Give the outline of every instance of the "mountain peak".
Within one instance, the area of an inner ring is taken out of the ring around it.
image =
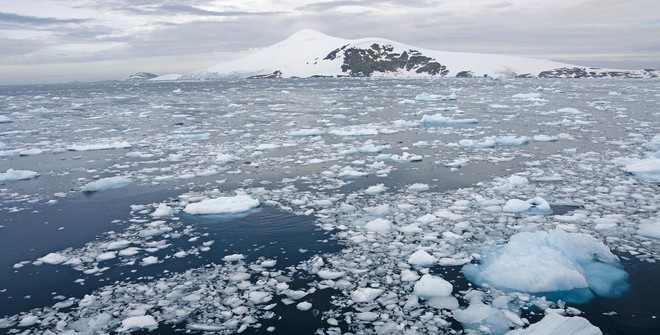
[[[320,39],[332,37],[316,30],[310,29],[303,29],[294,33],[287,38],[286,41],[304,41]]]

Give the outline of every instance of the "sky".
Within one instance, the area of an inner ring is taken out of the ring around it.
[[[578,65],[625,69],[660,68],[660,0],[224,0],[220,1],[114,0],[0,0],[0,84],[22,84],[119,79],[140,71],[162,74],[191,72],[241,57],[283,40],[300,29],[315,29],[328,35],[347,38],[381,37],[428,49],[451,51],[505,54],[554,60]]]

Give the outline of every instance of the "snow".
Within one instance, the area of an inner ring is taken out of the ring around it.
[[[506,333],[506,335],[562,335],[566,334],[577,335],[601,335],[603,334],[600,329],[594,326],[586,319],[578,316],[568,317],[553,313],[549,313],[540,321],[531,325],[527,328],[514,330]]]
[[[206,199],[196,203],[189,204],[184,208],[184,212],[191,214],[234,214],[248,211],[259,206],[260,204],[259,200],[253,198],[247,195],[241,195],[243,194],[230,197],[221,197],[210,199]]]
[[[25,180],[34,178],[40,175],[39,173],[34,171],[28,170],[19,170],[9,169],[5,172],[0,174],[0,181],[10,181]]]
[[[97,180],[86,184],[82,187],[81,191],[86,192],[94,192],[106,190],[117,189],[125,187],[132,183],[132,179],[128,177],[124,176],[117,176],[113,177],[102,178]]]
[[[482,260],[480,264],[469,264],[462,267],[466,278],[479,285],[489,285],[503,290],[531,293],[576,291],[576,296],[567,295],[566,299],[573,298],[578,300],[589,299],[596,295],[606,297],[616,297],[627,290],[627,275],[618,260],[603,243],[588,235],[577,233],[568,233],[557,229],[549,232],[519,233],[511,237],[507,244],[491,249]]]
[[[66,256],[56,252],[54,253],[50,253],[43,257],[37,259],[40,261],[44,263],[56,265],[56,264],[60,264],[66,262],[69,258]]]

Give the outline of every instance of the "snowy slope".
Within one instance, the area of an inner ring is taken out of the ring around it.
[[[180,78],[184,80],[210,80],[228,77],[249,78],[336,76],[470,76],[499,75],[514,76],[519,75],[560,77],[609,76],[651,76],[654,72],[644,75],[643,71],[594,70],[558,62],[529,58],[501,55],[439,51],[424,49],[382,38],[367,38],[351,40],[329,36],[314,30],[301,30],[285,40],[240,59],[220,64],[207,69],[186,74]]]

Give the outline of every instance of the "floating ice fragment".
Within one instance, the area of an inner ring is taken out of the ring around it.
[[[147,266],[157,264],[159,260],[157,256],[150,256],[143,258],[140,264],[143,266]]]
[[[173,215],[175,212],[175,210],[167,205],[163,203],[161,203],[151,215],[151,216],[156,217],[164,217]]]
[[[240,159],[240,158],[234,155],[230,154],[218,154],[216,157],[215,161],[221,164],[224,164],[236,161]]]
[[[0,182],[5,181],[10,181],[25,180],[37,177],[39,174],[38,172],[27,170],[19,170],[9,169],[5,172],[0,174]]]
[[[419,297],[427,300],[436,297],[445,297],[450,296],[453,290],[453,285],[441,277],[435,276],[428,274],[424,274],[415,284],[413,289],[413,293]]]
[[[184,208],[184,212],[191,214],[232,214],[245,212],[257,207],[261,204],[258,199],[254,199],[247,195],[237,195],[232,197],[224,197],[202,200],[201,202],[189,204]]]
[[[323,135],[325,132],[323,130],[316,128],[313,128],[309,129],[303,129],[295,130],[288,132],[289,136],[299,137],[310,136],[316,136]]]
[[[376,195],[385,192],[388,188],[383,185],[385,184],[376,184],[378,185],[373,185],[367,188],[364,192],[365,194],[372,195]]]
[[[137,316],[129,317],[123,320],[122,319],[121,327],[116,331],[123,332],[129,332],[141,329],[154,330],[158,327],[158,323],[153,316],[149,315],[144,315],[142,316]]]
[[[557,110],[558,113],[569,114],[573,115],[577,115],[582,114],[582,112],[575,108],[569,107],[565,107],[567,108],[561,108]]]
[[[623,167],[624,171],[632,174],[636,177],[647,180],[652,181],[660,181],[660,157],[652,156],[645,159],[638,160],[627,165]]]
[[[307,310],[311,309],[312,305],[311,303],[307,302],[302,302],[298,304],[297,304],[296,308],[299,310],[303,311],[307,311]]]
[[[227,255],[223,257],[223,261],[230,262],[239,261],[244,259],[245,257],[244,255],[240,254],[230,254],[232,255]]]
[[[74,151],[88,151],[97,150],[120,149],[129,148],[133,146],[129,142],[123,141],[115,141],[117,142],[100,143],[81,145],[74,145],[67,148],[67,150]]]
[[[248,298],[252,303],[257,304],[264,304],[272,300],[272,294],[268,292],[258,291],[253,291],[248,294]]]
[[[409,191],[420,192],[429,190],[429,188],[430,188],[428,184],[419,183],[416,183],[409,185],[408,188]]]
[[[40,317],[29,314],[28,314],[21,319],[18,324],[19,327],[28,327],[32,326],[38,322]]]
[[[479,285],[489,285],[502,290],[530,293],[553,293],[564,301],[583,302],[590,300],[595,294],[606,297],[616,297],[628,290],[627,274],[622,268],[617,257],[601,242],[588,235],[577,233],[568,233],[558,229],[549,232],[519,233],[513,236],[507,244],[490,249],[480,264],[467,264],[462,269],[467,279]]]
[[[528,143],[530,139],[528,137],[524,136],[519,137],[511,136],[506,136],[502,137],[499,137],[495,139],[495,141],[497,145],[508,146],[520,146],[524,145]]]
[[[551,313],[547,315],[540,321],[531,325],[526,329],[518,329],[507,332],[506,335],[564,335],[568,334],[575,335],[602,335],[600,329],[594,326],[585,318],[575,316],[573,317],[566,317],[555,313]]]
[[[424,92],[420,94],[418,94],[415,98],[415,100],[420,101],[441,101],[456,100],[457,98],[455,94],[456,93],[450,93],[452,94],[446,96],[440,95],[429,94],[429,93]]]
[[[656,216],[656,220],[642,223],[639,224],[637,228],[637,234],[642,236],[647,237],[658,239],[660,239],[660,221],[658,221]]]
[[[351,300],[357,303],[370,302],[374,300],[383,293],[383,289],[378,289],[372,288],[366,287],[368,288],[359,288],[351,292],[350,295]]]
[[[365,228],[369,231],[380,233],[384,233],[388,232],[391,228],[392,225],[390,221],[380,218],[378,218],[372,221],[371,221],[366,224]]]
[[[434,125],[440,126],[445,125],[471,124],[477,124],[479,120],[475,119],[454,119],[446,117],[440,114],[436,114],[434,115],[424,115],[420,121],[420,124],[433,126]]]
[[[322,270],[321,270],[317,272],[318,276],[323,279],[327,279],[334,280],[342,277],[345,273],[342,271]]]
[[[47,264],[51,264],[55,265],[60,264],[65,262],[70,258],[66,256],[59,253],[53,252],[55,253],[50,253],[43,257],[36,259],[39,261]]]
[[[14,121],[10,118],[4,115],[0,115],[0,123],[10,123]]]
[[[436,264],[439,261],[435,257],[431,255],[424,250],[418,250],[410,255],[408,259],[408,263],[415,267],[419,268],[426,267],[430,267]]]
[[[92,182],[85,184],[81,190],[84,192],[93,192],[105,190],[115,189],[122,188],[128,185],[132,182],[131,178],[124,176],[116,176],[114,177],[102,178]]]

